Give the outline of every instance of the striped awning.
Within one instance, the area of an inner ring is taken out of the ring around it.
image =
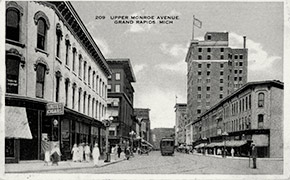
[[[5,106],[5,138],[13,138],[32,139],[32,135],[30,129],[27,117],[26,110],[24,107],[17,107],[9,106]]]

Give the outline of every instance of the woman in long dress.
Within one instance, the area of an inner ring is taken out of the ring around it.
[[[79,154],[78,152],[79,156],[78,160],[81,162],[83,161],[84,151],[83,143],[80,143],[78,148],[79,150]]]
[[[77,162],[78,160],[78,156],[79,150],[76,143],[75,145],[74,143],[74,145],[71,152],[72,154],[72,158],[73,162]]]
[[[93,152],[92,153],[94,166],[98,166],[98,165],[100,154],[99,148],[97,143],[96,143],[93,149]]]

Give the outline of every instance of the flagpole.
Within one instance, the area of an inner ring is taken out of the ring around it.
[[[194,39],[194,28],[195,24],[194,26],[195,20],[195,15],[193,15],[193,23],[192,36],[192,42]]]

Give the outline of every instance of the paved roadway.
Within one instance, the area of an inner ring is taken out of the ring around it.
[[[266,160],[258,159],[257,162],[258,169],[253,169],[249,168],[249,163],[248,159],[240,159],[228,157],[227,158],[223,158],[211,156],[207,156],[192,154],[176,153],[172,156],[161,156],[160,151],[152,151],[149,156],[145,155],[137,155],[129,160],[122,161],[105,167],[101,167],[97,168],[91,167],[78,169],[58,170],[52,172],[59,173],[85,173],[108,174],[233,174],[241,175],[258,174],[283,174],[283,161],[275,160]]]

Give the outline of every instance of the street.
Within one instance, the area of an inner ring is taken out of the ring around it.
[[[103,167],[96,168],[92,167],[76,169],[70,169],[50,171],[49,173],[85,173],[108,174],[235,174],[239,175],[260,174],[283,174],[283,161],[279,160],[265,159],[257,159],[257,169],[249,168],[249,160],[246,158],[233,158],[229,157],[225,158],[210,156],[205,156],[198,154],[192,154],[176,153],[172,156],[161,156],[160,151],[153,151],[148,155],[136,155],[128,161],[127,160],[123,161]]]

